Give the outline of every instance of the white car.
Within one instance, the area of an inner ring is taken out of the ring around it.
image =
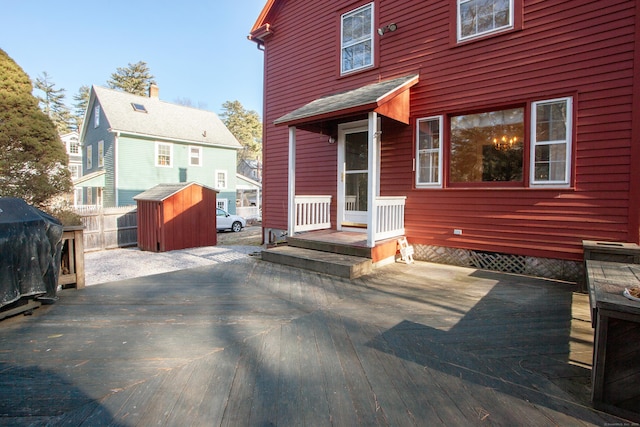
[[[238,215],[234,215],[230,214],[222,209],[217,208],[217,219],[216,219],[218,231],[225,230],[231,230],[235,232],[241,231],[246,225],[246,220]]]

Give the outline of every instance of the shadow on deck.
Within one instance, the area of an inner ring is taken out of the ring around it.
[[[67,425],[327,425],[602,425],[623,420],[592,409],[588,400],[593,331],[590,325],[588,295],[575,292],[577,286],[531,278],[425,263],[387,265],[353,281],[249,258],[241,261],[88,287],[82,290],[63,290],[57,304],[36,311],[33,316],[9,319],[0,331],[0,362],[8,371],[44,372],[52,375],[15,375],[2,386],[4,404],[0,424],[55,423],[63,417]],[[30,396],[28,413],[23,410],[25,393],[35,386],[51,394]],[[61,392],[69,398],[61,403],[55,396]]]

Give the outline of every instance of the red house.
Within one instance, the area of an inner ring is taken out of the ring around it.
[[[414,258],[574,280],[581,276],[582,240],[640,242],[640,0],[583,1],[521,0],[339,0],[328,2],[268,0],[249,36],[264,53],[264,188],[263,223],[265,240],[282,232],[294,233],[316,229],[355,230],[365,233],[369,248],[386,238],[404,235],[415,248]]]

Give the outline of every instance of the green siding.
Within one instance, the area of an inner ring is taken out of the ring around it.
[[[139,138],[127,136],[120,136],[118,140],[117,152],[118,160],[118,202],[119,206],[135,204],[134,196],[158,184],[165,183],[195,182],[215,189],[216,171],[225,170],[227,174],[227,189],[222,190],[218,197],[229,199],[229,210],[235,213],[236,161],[237,151],[232,149],[206,146],[202,146],[202,166],[189,166],[189,148],[192,144],[161,141],[172,145],[172,167],[156,166],[156,140]]]

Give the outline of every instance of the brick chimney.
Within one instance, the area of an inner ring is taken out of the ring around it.
[[[151,83],[148,90],[148,94],[150,98],[159,98],[159,88],[155,83]]]

